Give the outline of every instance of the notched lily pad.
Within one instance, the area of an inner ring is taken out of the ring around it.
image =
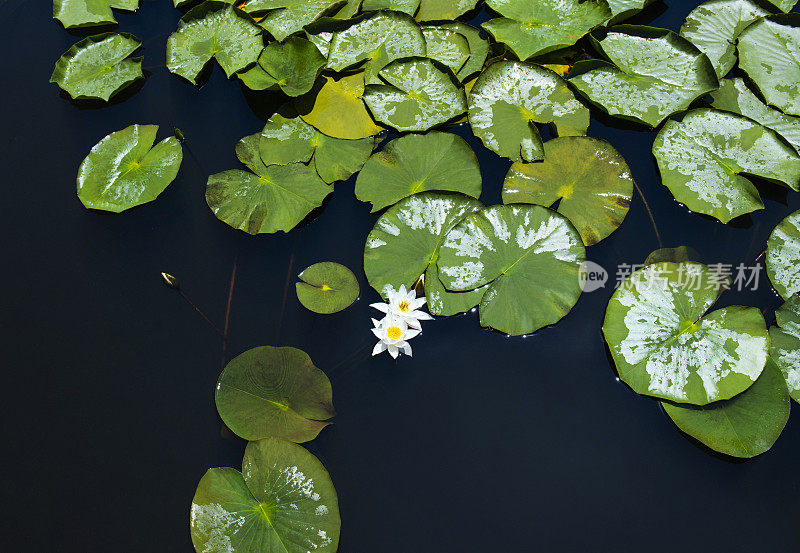
[[[466,37],[456,31],[443,28],[439,26],[423,26],[422,30],[426,43],[427,57],[436,61],[447,67],[456,75],[464,65],[470,56],[470,47]]]
[[[314,90],[296,102],[295,106],[301,117],[320,131],[330,137],[346,139],[359,139],[369,137],[381,132],[383,128],[377,125],[368,111],[363,101],[364,86],[364,72],[337,77],[323,76],[324,82],[318,90]]]
[[[781,372],[790,396],[796,401],[800,403],[800,295],[794,293],[775,313],[777,326],[772,326],[769,332],[771,340],[770,356]]]
[[[250,441],[266,438],[274,438],[300,443],[314,439],[322,429],[330,424],[327,420],[334,416],[331,385],[326,375],[314,365],[306,353],[296,348],[263,346],[248,350],[231,360],[220,375],[215,392],[215,402],[223,422],[237,435]]]
[[[460,70],[456,71],[456,76],[463,82],[481,71],[489,53],[489,45],[488,41],[481,37],[480,32],[475,27],[459,21],[445,22],[437,25],[438,28],[454,31],[465,37],[468,43],[469,51],[469,57]]]
[[[77,179],[77,195],[84,207],[117,213],[154,200],[177,176],[182,160],[182,147],[176,137],[168,137],[153,147],[158,129],[157,125],[133,125],[104,137],[81,163]]]
[[[296,283],[296,292],[298,299],[302,305],[311,311],[322,314],[332,314],[343,310],[349,306],[358,298],[359,292],[358,282],[354,274],[346,267],[340,264],[331,262],[321,262],[306,268],[298,277],[302,282]]]
[[[135,82],[144,78],[141,63],[142,57],[129,57],[141,47],[141,41],[133,35],[126,33],[106,33],[88,37],[73,45],[56,63],[50,82],[56,84],[74,100],[99,100],[108,101],[114,96]]]
[[[774,288],[786,300],[796,293],[800,292],[800,211],[796,211],[785,218],[778,224],[769,236],[765,260],[767,273]]]
[[[310,91],[314,85],[317,77],[326,62],[325,58],[313,44],[307,40],[297,37],[290,37],[284,44],[273,42],[265,47],[259,57],[257,66],[266,77],[260,75],[259,81],[249,80],[244,75],[251,73],[253,69],[240,76],[247,86],[257,90],[261,90],[271,87],[278,87],[289,96],[300,96]]]
[[[53,0],[53,17],[62,23],[65,29],[71,29],[118,24],[112,9],[132,12],[138,9],[140,0]]]
[[[242,7],[247,13],[259,17],[259,25],[265,29],[275,38],[279,41],[283,41],[289,36],[302,30],[307,26],[327,15],[334,15],[337,10],[346,4],[340,0],[248,0]]]

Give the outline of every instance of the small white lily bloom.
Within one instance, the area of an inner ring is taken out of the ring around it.
[[[407,291],[403,284],[397,291],[390,290],[388,294],[388,303],[373,303],[370,306],[388,315],[392,315],[405,321],[409,327],[416,329],[421,330],[421,320],[431,320],[434,318],[429,314],[419,310],[426,302],[426,298],[423,296],[417,299],[415,290]]]
[[[396,359],[400,353],[410,356],[412,355],[411,347],[407,341],[420,333],[419,329],[410,329],[406,321],[402,319],[389,314],[381,320],[371,319],[375,327],[371,330],[379,340],[373,350],[372,355],[376,355],[384,351],[388,351],[391,356]]]

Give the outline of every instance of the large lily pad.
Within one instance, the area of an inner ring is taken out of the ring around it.
[[[364,72],[354,74],[338,77],[324,76],[325,80],[321,87],[298,100],[295,105],[302,118],[323,133],[331,137],[346,139],[359,139],[375,135],[383,129],[374,122],[363,101],[364,87]]]
[[[226,426],[237,435],[250,441],[271,437],[301,443],[314,439],[322,429],[332,423],[324,422],[334,416],[331,385],[326,375],[316,367],[306,353],[296,348],[263,346],[251,349],[237,356],[228,363],[220,376],[216,387],[215,400],[219,414]]]
[[[526,0],[487,0],[486,4],[504,17],[490,20],[482,25],[497,41],[505,44],[521,61],[575,44],[580,38],[610,18],[612,13],[606,0],[540,0],[533,2]]]
[[[289,36],[303,29],[308,25],[326,15],[333,14],[344,4],[341,0],[249,0],[243,5],[243,9],[248,13],[259,16],[259,25],[265,29],[279,41],[283,41]]]
[[[468,43],[469,51],[469,58],[457,73],[456,71],[456,76],[463,82],[482,70],[484,64],[487,58],[489,50],[489,43],[481,37],[480,32],[475,27],[459,21],[447,22],[438,25],[439,28],[454,31],[465,37]]]
[[[570,83],[585,97],[610,115],[642,123],[655,127],[671,114],[687,109],[693,101],[718,87],[718,81],[714,68],[706,56],[687,40],[668,30],[637,26],[622,25],[612,28],[602,40],[596,41],[596,47],[609,61],[594,60],[577,62],[571,73]]]
[[[77,193],[80,200],[87,208],[113,212],[117,213],[154,200],[176,177],[182,161],[182,147],[175,137],[166,138],[154,147],[158,125],[133,125],[110,134],[95,145],[80,166],[77,178]]]
[[[693,211],[712,216],[726,223],[737,216],[763,208],[757,189],[744,175],[755,175],[796,190],[800,185],[800,156],[771,130],[751,120],[732,113],[709,109],[697,109],[687,113],[681,121],[671,120],[666,123],[655,139],[653,149],[661,174],[663,184],[668,187],[676,199]]]
[[[770,356],[780,370],[790,395],[794,400],[800,403],[800,296],[795,292],[775,313],[777,326],[772,326],[769,332],[771,341]]]
[[[699,50],[707,55],[713,66],[719,79],[723,77],[733,68],[736,61],[736,42],[740,34],[747,26],[758,18],[770,13],[749,0],[710,0],[698,6],[687,17],[681,29],[680,34],[694,44]]]
[[[327,66],[335,71],[339,71],[359,65],[363,63],[366,84],[375,84],[381,82],[378,75],[382,68],[394,60],[401,58],[426,55],[426,46],[424,37],[418,24],[409,15],[399,12],[378,12],[370,17],[355,22],[348,28],[335,33],[331,41]]]
[[[696,262],[673,263],[661,262],[648,265],[636,271],[619,286],[609,301],[603,326],[603,331],[620,378],[639,393],[679,402],[700,405],[731,398],[749,388],[762,372],[767,356],[769,341],[763,317],[757,308],[733,306],[706,313],[716,301],[727,278]]]
[[[268,77],[260,79],[259,86],[250,88],[261,89],[276,86],[289,96],[300,96],[310,91],[326,61],[315,45],[309,41],[298,37],[290,37],[284,44],[273,42],[265,47],[259,57],[257,67]],[[246,86],[250,86],[244,78]]]
[[[454,292],[471,290],[489,284],[481,300],[479,309],[481,325],[514,335],[527,334],[558,321],[575,305],[581,293],[579,269],[585,258],[585,250],[579,234],[566,217],[542,206],[519,204],[506,206],[492,206],[470,215],[449,231],[440,249],[438,264],[440,280],[446,288]]]
[[[772,232],[767,242],[767,248],[765,260],[767,273],[774,288],[786,300],[796,293],[800,292],[800,211],[796,211],[785,218],[778,224]]]
[[[714,450],[734,457],[751,458],[768,451],[777,440],[788,421],[790,413],[790,402],[781,376],[773,362],[769,359],[764,370],[753,385],[742,393],[728,400],[703,407],[689,407],[662,402],[666,413],[682,431]]]
[[[245,450],[242,472],[227,467],[209,469],[199,483],[192,503],[190,517],[191,537],[197,553],[306,553],[335,553],[339,542],[340,522],[337,496],[329,475],[319,460],[301,446],[290,442],[270,438],[248,444]]]
[[[132,12],[138,9],[140,0],[53,0],[53,17],[61,22],[65,29],[71,29],[97,26],[112,25],[118,23],[111,9],[115,9]]]
[[[479,0],[421,0],[419,9],[415,18],[419,21],[452,21],[469,11],[475,8]]]
[[[130,57],[141,45],[141,41],[134,36],[126,33],[106,33],[88,37],[73,45],[56,63],[50,81],[56,84],[74,99],[96,99],[107,101],[138,80],[144,78],[141,63],[142,57]]]
[[[406,198],[390,208],[379,218],[367,239],[364,254],[364,270],[370,285],[384,296],[403,285],[410,290],[431,264],[435,264],[439,254],[439,248],[447,232],[466,215],[480,209],[482,205],[478,200],[459,194],[435,192],[424,192]]]
[[[561,137],[544,143],[545,153],[544,161],[535,163],[514,163],[507,174],[502,191],[504,203],[531,203],[549,207],[558,201],[557,211],[567,217],[578,230],[585,245],[592,245],[608,236],[621,224],[628,212],[633,191],[633,180],[624,158],[607,141],[586,137]]]
[[[800,115],[800,49],[800,14],[789,14],[766,17],[758,20],[749,26],[741,33],[738,43],[739,66],[757,86],[767,103],[790,115]]]
[[[540,66],[510,61],[499,61],[488,66],[478,78],[469,94],[469,120],[473,131],[486,147],[503,156],[516,161],[533,161],[542,159],[544,152],[543,144],[535,123],[553,123],[559,136],[584,135],[589,124],[589,111],[576,99],[564,80],[553,72]]]
[[[370,157],[357,177],[355,193],[359,200],[372,202],[372,212],[378,211],[412,194],[432,190],[460,192],[478,199],[481,193],[481,174],[476,156],[467,143],[457,135],[435,131],[422,135],[410,134],[391,141],[380,151]]]
[[[464,65],[470,56],[470,47],[466,37],[456,31],[443,28],[439,26],[423,26],[422,31],[426,41],[426,45],[427,57],[437,61],[446,66],[456,75]]]
[[[296,292],[298,299],[303,306],[316,313],[329,314],[338,312],[348,307],[358,298],[359,292],[358,282],[354,274],[346,267],[340,264],[331,262],[321,262],[306,268],[298,277],[301,281],[296,284]]]
[[[170,71],[196,84],[198,76],[209,61],[215,58],[229,77],[256,62],[264,47],[261,28],[246,13],[223,1],[207,0],[189,11],[181,18],[176,31],[167,39],[167,66]]]
[[[236,148],[239,159],[252,171],[231,170],[209,176],[205,200],[218,218],[227,224],[250,234],[269,233],[280,231],[288,232],[298,224],[313,210],[321,206],[324,199],[332,192],[332,188],[321,179],[314,168],[301,163],[290,163],[283,165],[265,165],[258,154],[260,135],[251,135],[241,140]]]
[[[425,131],[454,119],[467,110],[467,102],[464,91],[457,82],[455,77],[429,59],[412,58],[393,62],[382,69],[378,75],[388,84],[382,85],[366,85],[364,100],[375,120],[399,131]]]

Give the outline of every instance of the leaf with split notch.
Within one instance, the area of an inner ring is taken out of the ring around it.
[[[800,403],[800,295],[795,292],[775,313],[777,326],[772,326],[769,332],[771,340],[770,355],[781,372],[789,394],[794,400]]]
[[[338,77],[323,75],[324,83],[296,101],[295,106],[303,119],[321,132],[331,137],[346,139],[359,139],[369,137],[380,132],[384,129],[376,124],[363,101],[364,87],[364,72]]]
[[[312,89],[318,75],[326,63],[325,59],[313,43],[300,37],[291,37],[284,43],[272,42],[265,47],[258,59],[258,65],[287,96],[299,96],[308,92]]]
[[[249,0],[242,7],[247,13],[260,16],[259,25],[265,29],[275,38],[279,41],[283,41],[289,36],[302,30],[308,25],[326,15],[334,13],[345,4],[340,0]]]
[[[134,12],[139,8],[139,0],[53,0],[53,17],[61,22],[65,29],[72,29],[88,27],[111,25],[118,24],[111,9]]]
[[[475,27],[459,21],[447,22],[437,25],[439,28],[454,31],[465,37],[468,43],[469,57],[466,62],[455,75],[463,82],[482,70],[484,64],[487,58],[489,50],[489,43],[480,36],[480,32]]]
[[[420,0],[420,6],[416,16],[417,20],[422,22],[433,21],[452,21],[463,15],[477,6],[479,0]]]
[[[424,279],[424,289],[429,312],[435,316],[449,316],[466,312],[479,305],[489,284],[485,285],[476,289],[463,292],[454,292],[447,290],[439,278],[439,273],[437,263],[432,263],[427,268]]]
[[[774,289],[786,300],[800,291],[800,211],[796,211],[783,219],[773,230],[768,239],[765,261],[767,273]]]
[[[423,26],[422,30],[426,43],[427,57],[437,61],[446,66],[456,75],[470,57],[470,47],[466,37],[456,31],[443,28],[439,26]]]
[[[298,277],[302,282],[296,283],[296,294],[301,304],[312,312],[323,314],[332,314],[343,310],[349,306],[358,298],[359,292],[358,282],[354,274],[346,267],[340,264],[331,262],[321,262],[306,268]]]

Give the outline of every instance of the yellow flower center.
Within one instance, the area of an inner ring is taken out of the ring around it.
[[[388,327],[386,332],[389,339],[396,340],[402,337],[402,331],[399,327],[395,326],[390,326],[392,327]]]
[[[324,283],[321,287],[321,290],[324,291],[329,291],[334,290],[329,285],[325,284]]]
[[[404,313],[409,311],[410,307],[409,303],[408,302],[404,300],[398,305],[398,309],[402,312]]]

